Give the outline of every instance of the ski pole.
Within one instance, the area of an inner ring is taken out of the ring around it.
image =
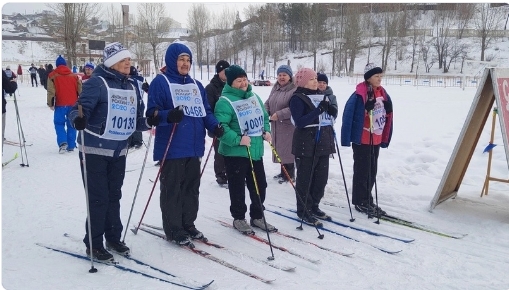
[[[131,219],[134,206],[137,195],[140,185],[146,163],[147,158],[149,150],[151,144],[152,136],[151,132],[150,133],[147,148],[142,166],[140,175],[135,192],[127,223],[126,225],[129,226],[130,220]],[[125,238],[127,233],[127,227],[126,230],[124,234],[122,242],[125,242]],[[158,111],[156,110],[154,113],[154,117],[157,116]],[[151,131],[152,131],[154,127],[155,126],[151,126]]]
[[[94,266],[93,259],[92,238],[91,225],[90,208],[89,204],[88,185],[87,175],[86,160],[86,150],[84,139],[84,135],[85,131],[81,130],[80,134],[82,147],[82,157],[83,175],[85,190],[87,209],[87,225],[88,229],[89,247],[91,266],[89,273],[95,273],[98,271]],[[79,102],[78,107],[79,117],[82,118],[83,116],[82,106]]]
[[[168,142],[163,158],[161,161],[160,167],[157,174],[152,188],[146,205],[143,212],[142,216],[138,225],[135,229],[131,229],[131,231],[135,234],[137,234],[138,230],[140,227],[147,209],[154,191],[156,185],[158,180],[166,158],[170,145],[174,135],[174,133],[178,125],[178,123],[174,123]]]
[[[353,217],[351,206],[348,193],[344,171],[340,154],[338,142],[335,129],[334,128],[335,119],[333,117],[333,124],[332,129],[333,127],[333,133],[335,141],[336,147],[337,152],[341,170],[344,184],[345,192],[349,208],[351,217],[350,222],[356,221],[355,220]]]
[[[218,137],[214,136],[211,146],[207,155],[207,157],[203,167],[200,174],[200,178],[201,178],[205,169],[206,165],[208,161],[212,150],[217,139],[217,138]]]
[[[304,205],[304,208],[306,212],[308,211],[307,208],[306,204],[303,203],[302,199],[297,190],[292,180],[291,179],[289,174],[282,162],[282,161],[277,152],[275,148],[271,142],[268,142],[274,154],[274,155],[282,167],[283,171],[290,182],[290,183],[295,191],[297,192],[297,197],[301,203],[301,204],[305,204]],[[323,239],[324,237],[324,235],[320,233],[319,229],[318,229],[317,225],[314,225],[316,230],[319,235],[318,237],[319,239]]]
[[[247,151],[251,167],[251,171],[253,180],[254,182],[255,188],[259,203],[260,203],[260,207],[262,211],[262,216],[264,221],[265,229],[267,236],[271,253],[272,256],[271,256],[266,259],[270,260],[274,260],[275,259],[269,233],[267,226],[267,224],[264,212],[264,208],[261,199],[259,191],[258,183],[256,177],[251,154],[249,146],[246,146]],[[247,129],[246,132],[244,136],[247,136]]]
[[[23,129],[22,126],[18,107],[16,94],[14,91],[14,100],[16,115],[18,134],[19,143],[20,149],[20,154],[22,159],[22,163],[19,165],[22,167],[29,167],[28,161],[28,157],[26,147],[26,142]],[[26,165],[24,161],[26,157]],[[24,158],[23,153],[23,151],[25,156]]]
[[[370,153],[371,157],[370,158],[370,171],[371,173],[371,162],[373,163],[372,166],[373,166],[377,167],[374,150],[373,139],[373,110],[371,110],[370,117]],[[376,205],[375,212],[377,219],[378,220],[374,222],[377,224],[380,224],[380,215],[378,209],[378,197],[377,192],[376,173],[374,177],[375,197]],[[370,179],[370,185],[371,183],[371,177]]]

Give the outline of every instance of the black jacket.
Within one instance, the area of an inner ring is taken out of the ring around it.
[[[225,82],[224,82],[220,79],[218,74],[215,74],[208,85],[205,88],[208,101],[213,112],[215,108],[215,106],[218,100],[222,93],[222,91],[225,85]],[[207,133],[209,137],[213,138],[214,136],[212,132]]]
[[[290,100],[290,110],[296,126],[293,136],[292,145],[292,154],[296,157],[310,157],[328,155],[336,152],[334,145],[334,132],[332,126],[328,126],[318,127],[319,120],[319,116],[321,113],[320,109],[315,107],[307,95],[318,93],[315,91],[312,92],[299,86]],[[319,127],[320,129],[320,135],[317,144],[316,140]]]

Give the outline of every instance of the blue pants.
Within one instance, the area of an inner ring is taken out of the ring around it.
[[[68,112],[71,110],[72,106],[55,106],[54,115],[54,124],[57,137],[57,145],[59,146],[63,143],[67,143],[69,151],[76,148],[76,139],[77,131],[73,128],[71,123],[67,116]]]
[[[86,154],[86,167],[91,227],[92,244],[92,248],[98,249],[103,247],[103,236],[107,241],[114,242],[120,242],[121,236],[123,229],[120,217],[120,200],[122,196],[121,190],[125,174],[126,156],[114,157],[103,156],[92,154]],[[83,241],[87,247],[89,247],[88,226],[85,222],[86,234]],[[79,154],[82,174],[83,179],[83,156],[81,151]]]

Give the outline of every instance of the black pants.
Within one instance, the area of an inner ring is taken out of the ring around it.
[[[34,79],[35,81],[36,86],[38,86],[37,77],[36,79],[36,74],[30,74],[31,78],[31,82],[33,87],[34,85]]]
[[[263,203],[265,199],[267,183],[264,167],[262,159],[257,161],[253,160],[253,166],[259,193],[259,198],[257,193],[252,173],[252,169],[249,159],[244,157],[232,157],[226,156],[224,157],[226,168],[226,172],[228,180],[231,205],[230,206],[230,210],[231,214],[234,219],[245,219],[247,208],[245,200],[245,190],[246,184],[248,189],[251,202],[250,209],[250,217],[254,219],[259,219],[263,217]]]
[[[199,206],[200,168],[201,162],[199,157],[192,157],[190,158],[168,159],[164,161],[160,177],[160,206],[162,214],[163,227],[167,238],[173,240],[185,230],[194,227],[194,223],[197,217]]]
[[[214,170],[216,178],[220,177],[222,178],[226,178],[226,169],[225,165],[224,156],[219,153],[218,150],[219,145],[220,141],[216,138],[214,145]]]
[[[313,167],[313,157],[296,157],[297,174],[296,181],[297,214],[301,217],[305,213],[306,209],[309,211],[313,209],[317,209],[322,198],[323,199],[325,187],[327,183],[329,170],[329,155],[324,155],[322,156],[316,156],[315,164]],[[307,194],[309,188],[309,195]]]
[[[121,190],[125,174],[126,158],[124,155],[117,158],[90,154],[86,154],[86,169],[90,215],[92,238],[92,249],[103,248],[103,234],[107,241],[116,242],[120,241],[123,228],[120,217],[120,200],[122,196]],[[86,223],[86,234],[83,241],[87,247],[89,247],[88,226]],[[82,177],[84,181],[83,166],[83,156],[81,151],[79,154]]]
[[[365,203],[373,204],[373,197],[371,192],[375,182],[377,173],[377,160],[378,160],[380,145],[362,145],[352,144],[354,162],[354,166],[352,190],[352,203],[355,205],[359,205],[362,203],[367,204]]]

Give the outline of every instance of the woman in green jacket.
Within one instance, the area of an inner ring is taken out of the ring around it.
[[[263,203],[265,199],[267,183],[263,162],[264,147],[263,140],[271,142],[269,119],[268,114],[261,99],[254,93],[247,80],[247,73],[239,66],[233,65],[225,70],[227,82],[217,103],[214,112],[216,117],[224,129],[224,135],[220,138],[219,153],[224,156],[231,203],[230,208],[231,215],[234,219],[233,225],[236,229],[245,234],[255,234],[245,219],[247,208],[245,201],[245,185],[247,185],[251,201],[250,210],[250,225],[272,232],[278,231],[275,227],[264,221],[263,216]],[[257,179],[253,178],[253,171]]]

